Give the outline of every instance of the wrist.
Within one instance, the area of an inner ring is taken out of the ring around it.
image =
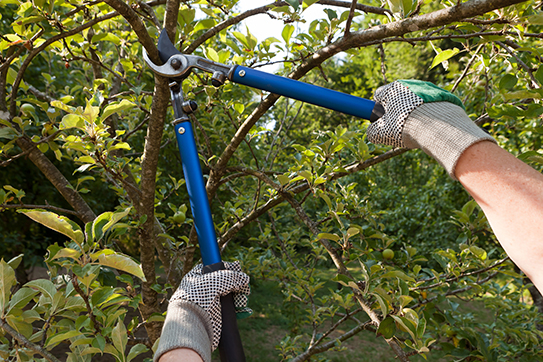
[[[404,126],[401,139],[408,148],[420,148],[439,162],[447,171],[452,178],[456,180],[455,171],[459,159],[466,149],[479,142],[487,140],[496,143],[492,137],[479,127],[469,118],[461,107],[447,102],[424,103],[411,113]]]
[[[168,352],[178,349],[189,349],[197,353],[204,362],[211,362],[211,357],[212,347],[211,343],[213,334],[213,330],[210,318],[207,312],[194,303],[182,300],[176,300],[170,302],[157,350],[154,356],[154,362],[158,362],[159,359]]]

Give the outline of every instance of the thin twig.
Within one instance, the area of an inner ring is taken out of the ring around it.
[[[473,63],[477,57],[479,51],[483,48],[484,44],[484,43],[478,46],[475,51],[473,55],[468,62],[463,72],[460,76],[456,81],[451,91],[452,92],[454,93],[456,89],[467,74]]]
[[[350,36],[349,35],[350,33],[350,29],[357,3],[357,0],[352,0],[350,9],[349,14],[347,19],[345,28],[344,37]]]
[[[381,72],[383,77],[384,83],[384,84],[388,84],[387,78],[386,75],[386,68],[385,57],[385,53],[384,49],[383,44],[379,44],[378,47],[381,63]]]
[[[531,88],[535,89],[539,89],[540,87],[537,80],[533,74],[533,73],[529,66],[520,59],[507,45],[500,41],[496,41],[495,43],[499,45],[507,51],[511,56],[515,58],[517,62],[528,74],[532,82],[532,84]]]
[[[79,214],[75,211],[49,205],[43,205],[21,204],[0,204],[0,210],[5,209],[18,209],[22,208],[29,209],[42,209],[51,210],[59,212],[76,216]]]

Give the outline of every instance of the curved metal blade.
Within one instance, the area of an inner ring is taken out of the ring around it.
[[[179,50],[175,48],[175,47],[168,36],[165,28],[161,32],[158,42],[158,49],[161,60],[165,63],[174,55],[183,54]]]

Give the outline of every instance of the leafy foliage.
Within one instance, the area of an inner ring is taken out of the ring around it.
[[[507,149],[540,170],[543,69],[541,65],[541,7],[537,2],[507,1],[479,3],[391,1],[326,5],[313,0],[278,2],[238,14],[237,1],[135,2],[32,1],[7,0],[0,5],[0,163],[1,252],[0,273],[0,356],[7,360],[34,358],[34,352],[51,361],[50,350],[62,343],[70,346],[66,359],[80,362],[105,353],[126,362],[151,350],[159,336],[163,315],[160,303],[199,258],[197,240],[172,126],[168,82],[150,71],[141,58],[142,47],[156,59],[156,38],[163,25],[182,52],[202,56],[217,62],[255,67],[280,63],[274,72],[369,99],[377,87],[400,77],[430,80],[460,96],[469,112]],[[279,285],[290,331],[276,348],[281,360],[325,360],[324,351],[342,352],[342,343],[363,330],[373,331],[401,360],[430,359],[437,349],[456,360],[533,361],[541,359],[541,311],[527,302],[533,289],[500,249],[484,217],[465,192],[436,163],[418,151],[393,150],[366,142],[367,122],[227,82],[220,88],[211,87],[208,74],[195,72],[182,82],[185,98],[196,101],[200,109],[192,119],[223,257],[240,259],[256,285],[264,278]],[[261,39],[240,23],[243,16],[271,16],[282,26]],[[49,279],[26,280],[25,268],[41,263],[49,268]],[[485,307],[489,320],[459,306],[458,299]],[[306,20],[306,9],[321,7],[321,17]],[[134,336],[140,325],[145,325],[144,337]],[[141,316],[126,320],[137,309]]]

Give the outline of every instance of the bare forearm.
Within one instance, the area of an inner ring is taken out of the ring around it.
[[[187,348],[181,348],[179,349],[172,350],[163,354],[159,360],[159,362],[177,362],[181,361],[188,362],[203,362],[203,361],[199,354],[192,350]]]
[[[456,169],[456,176],[480,206],[483,210],[497,238],[509,256],[526,274],[539,290],[543,292],[543,276],[541,272],[541,266],[543,262],[543,175],[535,170],[495,144],[490,142],[483,141],[468,148],[459,159]]]

